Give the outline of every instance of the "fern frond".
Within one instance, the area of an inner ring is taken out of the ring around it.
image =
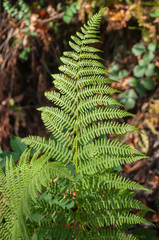
[[[118,90],[115,90],[108,86],[100,85],[100,84],[97,86],[93,85],[92,87],[87,87],[87,86],[83,89],[79,91],[79,98],[86,99],[88,98],[86,97],[94,96],[96,94],[107,94],[119,92]]]
[[[92,60],[86,59],[82,60],[81,59],[80,66],[83,67],[89,67],[87,66],[95,68],[94,67],[105,69],[105,67],[101,62],[97,61],[90,59]]]
[[[102,208],[102,211],[97,212],[93,212],[95,213],[91,215],[91,218],[86,219],[85,217],[85,221],[89,224],[87,225],[91,228],[95,227],[95,228],[107,226],[111,227],[112,226],[119,226],[119,228],[123,225],[133,225],[138,223],[141,224],[150,223],[138,215],[137,215],[129,213],[129,215],[126,211],[124,214],[124,210],[122,213],[117,211],[116,212],[113,210],[105,211],[104,212]],[[83,217],[83,219],[85,215],[84,213],[82,214],[81,212],[81,217]]]
[[[112,122],[108,121],[106,122],[98,122],[98,124],[93,124],[85,129],[84,127],[82,131],[81,132],[81,136],[79,137],[79,141],[83,141],[81,142],[85,145],[89,143],[90,139],[96,139],[94,138],[99,137],[104,134],[123,134],[129,131],[133,131],[137,130],[133,127],[127,124],[123,123],[124,124],[120,124],[117,122]]]
[[[88,233],[89,239],[92,240],[96,239],[101,240],[105,239],[106,240],[122,240],[120,239],[125,240],[138,240],[137,238],[129,234],[126,234],[122,232],[117,229],[111,229],[104,231],[106,230],[101,229],[100,230],[96,231],[98,230],[93,230]]]
[[[84,162],[80,162],[79,165],[78,172],[83,175],[86,174],[94,174],[105,169],[113,168],[115,166],[117,167],[123,164],[128,163],[134,162],[142,159],[144,157],[142,156],[136,156],[122,157],[115,155],[114,156],[108,155],[104,155],[102,156],[95,156],[94,158],[90,158],[90,159]]]
[[[63,74],[52,74],[52,76],[55,80],[54,81],[54,85],[58,87],[56,88],[59,88],[60,91],[60,86],[65,88],[68,90],[72,90],[74,89],[76,85],[75,81],[72,80],[72,81]],[[73,59],[72,61],[71,59],[71,67],[72,65]]]
[[[129,145],[124,144],[123,146],[120,142],[113,140],[111,141],[110,139],[106,140],[107,139],[98,139],[96,142],[83,147],[80,152],[79,157],[82,158],[87,158],[86,156],[94,156],[92,155],[93,151],[96,155],[96,153],[103,154],[126,156],[131,155],[131,156],[135,154],[136,155],[140,155],[144,158],[146,157],[144,154],[133,148]],[[86,155],[86,150],[88,154]]]
[[[28,137],[23,139],[23,142],[32,148],[35,148],[37,150],[41,149],[44,153],[49,153],[50,157],[51,157],[57,161],[67,162],[71,157],[72,155],[67,146],[63,145],[61,145],[57,143],[52,139],[46,140],[45,138],[30,136]]]
[[[92,59],[90,60],[94,59],[96,60],[100,60],[105,61],[103,59],[96,54],[94,53],[90,53],[88,54],[83,52],[82,54],[81,52],[80,58],[83,59]],[[82,60],[81,59],[81,61],[82,61]]]
[[[71,101],[66,101],[66,98],[62,95],[61,97],[60,93],[53,91],[49,91],[51,92],[45,92],[45,96],[46,96],[48,100],[50,100],[56,104],[57,105],[61,107],[61,110],[62,108],[64,112],[68,113],[72,113],[74,112],[76,107],[75,104],[71,103]]]
[[[29,164],[25,159],[29,160],[30,155],[29,151],[22,155],[20,161],[20,165],[16,166],[16,168],[12,158],[6,161],[6,166],[5,177],[1,170],[0,177],[0,190],[1,194],[0,199],[1,211],[0,220],[1,224],[0,231],[0,239],[4,240],[9,239],[17,240],[18,239],[26,239],[30,239],[26,229],[26,218],[31,216],[30,208],[31,200],[37,203],[37,198],[39,189],[43,186],[47,187],[51,178],[59,177],[57,178],[66,178],[72,181],[72,178],[67,169],[60,163],[52,162],[48,162],[50,156],[46,155],[42,155],[42,156],[36,160],[37,154],[33,157]]]
[[[68,129],[70,132],[74,127],[75,122],[74,120],[70,118],[70,116],[59,109],[58,108],[48,107],[42,107],[37,109],[42,112],[42,113],[47,115],[49,119],[50,118],[53,122],[53,125],[55,121],[55,123],[61,130],[62,132],[64,128]]]
[[[140,201],[132,199],[131,197],[125,196],[123,195],[122,197],[119,193],[118,195],[110,193],[108,194],[109,193],[105,194],[103,192],[103,197],[100,196],[86,195],[86,197],[82,199],[80,203],[82,204],[85,211],[96,212],[96,213],[101,211],[107,211],[107,212],[115,210],[117,213],[118,211],[121,216],[124,211],[127,212],[131,211],[133,209],[137,209],[147,211],[152,210],[147,207],[143,205]]]
[[[57,107],[46,107],[38,108],[41,112],[43,122],[47,128],[52,134],[48,140],[38,137],[29,137],[24,139],[23,142],[39,151],[40,150],[47,155],[51,157],[54,162],[48,164],[41,160],[41,169],[36,160],[32,162],[26,160],[26,166],[35,166],[36,178],[34,178],[34,183],[27,190],[32,193],[31,201],[36,201],[36,197],[37,191],[41,192],[44,186],[45,188],[51,174],[61,176],[57,180],[56,190],[52,194],[53,199],[50,200],[51,212],[49,217],[53,224],[50,232],[52,239],[69,239],[121,239],[132,240],[137,239],[120,231],[127,231],[128,226],[147,222],[140,213],[136,215],[130,212],[135,208],[142,211],[142,214],[149,210],[138,201],[131,198],[131,191],[136,189],[147,190],[147,189],[125,178],[118,176],[115,167],[125,163],[134,162],[146,157],[143,154],[127,145],[122,144],[117,141],[111,141],[107,139],[109,134],[123,134],[129,131],[136,131],[136,128],[125,123],[121,124],[115,120],[134,115],[120,109],[122,105],[108,95],[118,92],[106,84],[113,81],[105,77],[109,74],[101,61],[104,60],[95,54],[102,51],[91,46],[92,43],[99,43],[99,27],[102,15],[105,9],[102,9],[89,20],[87,25],[85,25],[81,28],[81,32],[77,32],[69,43],[71,50],[64,53],[61,59],[63,65],[58,68],[61,73],[52,75],[54,79],[53,82],[58,91],[53,91],[45,94],[47,98],[54,103]],[[15,179],[11,177],[7,180],[14,183],[9,188],[16,188],[17,184],[21,178]],[[29,202],[24,200],[25,212],[29,217]],[[18,190],[13,197],[12,204],[18,191],[23,192],[23,188]],[[67,169],[71,171],[71,179],[67,175]],[[59,162],[62,163],[58,173],[57,168]],[[26,174],[27,179],[30,173],[27,169]],[[65,182],[61,181],[61,178],[67,178]],[[64,168],[62,164],[65,164],[68,168]],[[12,164],[11,168],[16,169]],[[40,233],[40,226],[37,231]],[[61,233],[60,228],[64,231]],[[28,193],[25,196],[27,199]],[[43,222],[45,226],[45,220]]]
[[[98,108],[97,108],[91,111],[86,114],[85,113],[80,115],[79,120],[79,125],[85,127],[86,127],[90,124],[99,120],[105,120],[117,118],[121,118],[129,116],[133,116],[133,114],[129,113],[126,112],[120,109],[108,108],[105,109],[102,107]]]
[[[84,86],[93,85],[100,84],[109,83],[113,81],[114,80],[111,80],[103,76],[99,75],[95,77],[94,76],[90,76],[86,77],[80,79],[79,86],[81,88]]]
[[[98,106],[103,106],[116,105],[123,106],[123,105],[119,103],[115,100],[111,98],[108,96],[94,95],[96,96],[90,97],[86,100],[87,101],[81,103],[80,105],[79,103],[79,111],[83,113],[85,111],[87,111],[92,108],[97,106],[100,107]]]
[[[151,192],[151,191],[137,183],[130,180],[126,178],[113,173],[111,173],[105,172],[107,173],[100,174],[96,174],[89,176],[83,177],[82,186],[83,189],[87,189],[87,191],[91,189],[92,192],[96,192],[94,191],[100,192],[106,190],[104,189],[110,190],[115,189],[119,190],[121,189],[138,190],[142,190]]]
[[[98,60],[102,60],[103,62],[103,59],[96,54],[92,53],[89,53],[89,55],[86,53],[82,53],[79,55],[78,53],[71,51],[67,51],[69,52],[64,52],[63,55],[67,57],[69,57],[70,61],[72,59],[78,61],[80,59],[89,59],[93,60],[91,59]]]
[[[79,73],[80,77],[88,76],[93,75],[105,74],[108,73],[106,70],[99,67],[96,67],[90,68],[90,66],[88,67],[86,67],[80,70]]]
[[[91,34],[87,34],[85,35],[80,32],[76,32],[76,35],[82,40],[89,38],[92,38],[96,39],[100,38],[100,36]]]
[[[73,43],[74,42],[69,41],[69,44],[72,49],[73,50],[78,53],[80,53],[81,49],[82,48],[78,45]]]

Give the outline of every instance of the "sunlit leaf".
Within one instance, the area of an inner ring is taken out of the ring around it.
[[[124,78],[128,75],[128,71],[124,69],[123,70],[119,72],[118,78],[120,79]]]
[[[154,72],[155,68],[155,64],[151,63],[152,64],[149,64],[145,72],[145,75],[148,76],[152,76]]]
[[[149,64],[147,63],[151,62],[154,58],[154,56],[153,52],[149,52],[145,54],[144,55],[142,59],[146,62],[145,63]]]
[[[141,81],[142,85],[146,88],[145,89],[149,90],[153,90],[155,87],[154,80],[153,82],[152,78],[147,78],[143,80],[142,79],[142,83]]]
[[[139,77],[139,78],[144,76],[145,72],[145,70],[146,70],[144,66],[136,65],[133,70],[133,73],[135,77]]]
[[[139,81],[135,78],[131,78],[130,82],[129,80],[129,85],[133,87],[137,87]]]
[[[146,50],[145,46],[142,44],[138,43],[133,46],[132,51],[135,56],[139,56],[143,54]]]
[[[152,13],[149,15],[152,17],[159,17],[159,9],[157,9]]]
[[[137,95],[133,89],[128,90],[130,91],[125,92],[121,95],[120,102],[126,106],[126,108],[131,109],[133,109],[135,106]]]
[[[155,52],[157,46],[155,45],[157,44],[150,43],[148,46],[148,50],[152,52]]]

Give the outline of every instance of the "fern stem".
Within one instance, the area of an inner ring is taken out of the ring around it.
[[[79,115],[78,110],[78,83],[79,77],[78,75],[77,82],[77,111],[76,126],[76,159],[75,174],[75,192],[77,196],[77,176],[78,162],[78,113]]]
[[[76,126],[76,157],[75,174],[75,192],[76,196],[77,212],[79,218],[80,228],[79,232],[80,231],[81,231],[82,239],[84,239],[84,236],[82,226],[82,222],[80,216],[80,207],[78,203],[78,199],[77,184],[77,178],[78,162],[78,136],[79,128],[78,130],[79,126],[79,106],[78,108],[79,104],[79,84],[78,86],[79,80],[79,76],[80,64],[81,56],[81,52],[80,50],[78,65],[78,70],[76,86],[76,93],[77,109]],[[78,240],[78,235],[77,238]]]
[[[78,108],[79,104],[79,85],[78,87],[79,77],[80,64],[81,56],[81,50],[80,52],[78,64],[78,68],[77,72],[78,72],[77,76],[76,89],[76,96],[77,106],[77,110],[76,125],[76,157],[75,172],[75,192],[77,195],[77,177],[78,161],[78,131],[79,123],[78,125],[79,121],[79,106]]]

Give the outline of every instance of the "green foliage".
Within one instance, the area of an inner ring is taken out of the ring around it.
[[[152,62],[154,58],[154,54],[156,50],[156,44],[151,43],[146,47],[142,44],[138,43],[133,46],[132,51],[134,55],[138,57],[138,63],[133,69],[133,75],[134,75],[129,82],[129,85],[135,89],[137,93],[141,95],[145,95],[146,91],[150,91],[154,89],[155,85],[153,80],[153,76],[155,73],[155,64]],[[130,89],[123,93],[119,99],[117,99],[129,109],[133,109],[135,107],[137,96],[134,90]],[[118,74],[119,67],[117,63],[118,68],[116,67],[116,80],[120,78],[118,76],[120,72]],[[114,77],[114,74],[110,76]],[[123,78],[125,77],[124,75]]]
[[[132,49],[133,54],[136,56],[140,56],[147,51],[146,50],[146,49],[144,45],[139,43],[138,43],[134,45]]]
[[[122,94],[119,100],[120,100],[120,101],[124,106],[125,104],[125,107],[129,109],[133,109],[134,108],[136,103],[137,95],[133,89],[130,89],[123,93]]]
[[[132,47],[132,52],[133,52],[135,56],[141,56],[143,52],[144,53],[145,53],[140,60],[139,59],[138,65],[135,66],[133,70],[133,73],[135,77],[139,77],[140,78],[144,76],[144,75],[148,77],[152,76],[154,72],[155,66],[152,62],[154,58],[154,53],[156,49],[156,44],[152,44],[152,43],[148,45],[148,52],[146,52],[146,48],[141,44],[135,44],[133,48]],[[144,51],[140,51],[139,50],[137,47],[139,45],[140,45],[140,49],[141,50],[141,46],[143,46]]]
[[[70,6],[66,6],[65,11],[65,13],[63,17],[63,21],[68,24],[72,21],[74,14],[76,14],[78,5],[77,6],[77,2],[73,2]]]
[[[28,26],[30,22],[29,17],[31,12],[30,9],[29,5],[28,5],[22,0],[18,0],[16,4],[16,6],[12,6],[12,5],[9,0],[4,0],[3,2],[3,6],[7,13],[8,13],[13,17],[20,20],[23,19],[24,19],[27,26]]]
[[[56,177],[67,178],[71,180],[68,170],[60,163],[53,162],[49,162],[49,158],[51,157],[46,154],[38,158],[39,152],[35,153],[30,161],[30,151],[24,151],[20,158],[18,165],[16,167],[11,156],[6,162],[6,166],[5,175],[0,167],[0,209],[1,213],[0,218],[0,239],[4,240],[9,239],[17,240],[20,239],[30,239],[31,235],[27,228],[29,220],[31,221],[33,217],[31,211],[31,206],[38,205],[38,198],[37,198],[39,191],[41,192],[43,187],[47,187],[52,177]],[[45,216],[41,214],[36,216],[36,220],[34,214],[34,221],[39,221]]]
[[[19,55],[20,58],[26,61],[28,60],[28,55],[30,52],[31,51],[30,48],[24,48],[23,50]]]
[[[132,49],[132,51],[135,55],[136,56],[141,56],[140,60],[138,61],[138,65],[135,66],[133,70],[133,75],[134,73],[135,78],[132,78],[130,82],[130,85],[134,87],[139,94],[144,95],[146,92],[146,90],[153,90],[155,87],[154,80],[153,82],[152,76],[154,75],[155,71],[155,66],[152,62],[154,58],[154,53],[156,49],[156,44],[154,44],[150,43],[147,48],[147,51],[144,45],[140,44],[135,44]],[[140,45],[140,49],[139,51],[139,47]],[[142,52],[141,50],[142,48]]]
[[[36,32],[32,32],[29,28],[30,22],[31,11],[31,7],[22,0],[18,0],[15,5],[12,5],[9,0],[4,0],[3,2],[3,6],[6,12],[12,17],[20,21],[24,21],[25,22],[25,26],[23,27],[22,31],[25,32],[28,37],[33,37],[37,36],[37,34]],[[26,61],[28,60],[28,56],[31,50],[30,47],[25,47],[19,55],[19,59],[20,58]],[[23,43],[22,42],[18,43],[19,45]],[[15,40],[14,43],[15,45]]]
[[[13,161],[15,162],[19,159],[21,155],[24,151],[25,150],[27,149],[27,145],[23,143],[21,143],[21,138],[16,136],[12,135],[10,141],[11,150],[13,151],[9,152],[3,152],[1,149],[0,156],[0,164],[3,170],[5,169],[6,163],[6,158],[8,158],[12,157]],[[32,152],[31,156],[32,155],[34,151],[30,151]]]
[[[149,15],[152,17],[159,17],[159,9],[157,9],[152,13]]]
[[[109,78],[113,80],[117,80],[116,81],[122,78],[124,78],[128,75],[128,71],[125,69],[124,69],[120,71],[119,70],[119,64],[114,64],[110,67],[109,72]]]
[[[121,104],[109,97],[109,93],[118,92],[107,85],[111,80],[106,77],[107,72],[104,66],[101,62],[101,58],[95,53],[101,50],[89,45],[96,42],[100,42],[98,34],[102,15],[105,9],[102,9],[89,20],[87,25],[81,26],[81,32],[77,32],[76,36],[72,36],[69,44],[73,51],[64,52],[62,59],[63,65],[59,67],[60,73],[53,75],[54,81],[54,85],[58,90],[45,93],[46,97],[54,103],[54,107],[43,107],[39,108],[44,124],[51,133],[49,140],[44,139],[46,138],[30,136],[23,139],[24,143],[43,153],[41,157],[37,158],[37,152],[30,161],[28,153],[24,152],[17,167],[15,167],[12,160],[7,161],[6,170],[6,177],[1,170],[1,178],[3,182],[0,186],[2,210],[1,218],[3,222],[0,232],[3,237],[10,239],[27,239],[32,236],[32,239],[62,239],[117,239],[134,240],[138,238],[126,233],[128,228],[135,224],[148,223],[143,216],[149,209],[140,202],[132,198],[133,191],[137,189],[146,190],[144,187],[123,177],[118,176],[118,172],[114,169],[125,163],[134,162],[145,157],[145,155],[127,145],[123,145],[119,142],[108,139],[108,134],[122,134],[128,131],[132,131],[137,130],[131,125],[118,123],[114,120],[133,115],[119,108]],[[137,214],[133,214],[133,209],[139,210]],[[48,162],[51,157],[52,161]],[[51,186],[49,183],[51,178]],[[39,191],[42,195],[38,195]]]

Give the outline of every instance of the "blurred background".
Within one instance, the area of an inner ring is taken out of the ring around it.
[[[69,50],[68,42],[70,38],[80,27],[84,23],[95,13],[102,7],[108,7],[104,14],[101,26],[101,40],[104,42],[98,47],[104,51],[101,55],[105,62],[106,67],[109,71],[109,78],[116,80],[111,86],[122,91],[119,95],[112,96],[125,105],[127,110],[135,114],[137,116],[126,119],[128,123],[136,126],[142,133],[136,132],[132,132],[119,138],[124,143],[128,143],[150,157],[150,158],[130,164],[123,165],[121,174],[138,182],[148,188],[152,190],[152,194],[144,192],[136,192],[135,197],[143,201],[145,205],[154,209],[155,213],[148,213],[146,216],[148,220],[155,224],[155,227],[151,226],[146,226],[146,230],[139,226],[133,231],[141,231],[141,239],[154,240],[159,239],[159,204],[159,44],[159,0],[100,0],[96,1],[92,0],[80,0],[76,1],[72,0],[55,1],[43,0],[38,1],[10,0],[1,0],[0,3],[0,164],[5,165],[4,157],[11,153],[16,161],[23,150],[26,146],[20,144],[20,139],[28,135],[38,135],[48,137],[49,134],[45,128],[41,120],[40,115],[36,108],[51,103],[46,100],[44,96],[44,92],[54,89],[51,74],[58,72],[58,66],[61,64],[60,57],[64,51]]]

